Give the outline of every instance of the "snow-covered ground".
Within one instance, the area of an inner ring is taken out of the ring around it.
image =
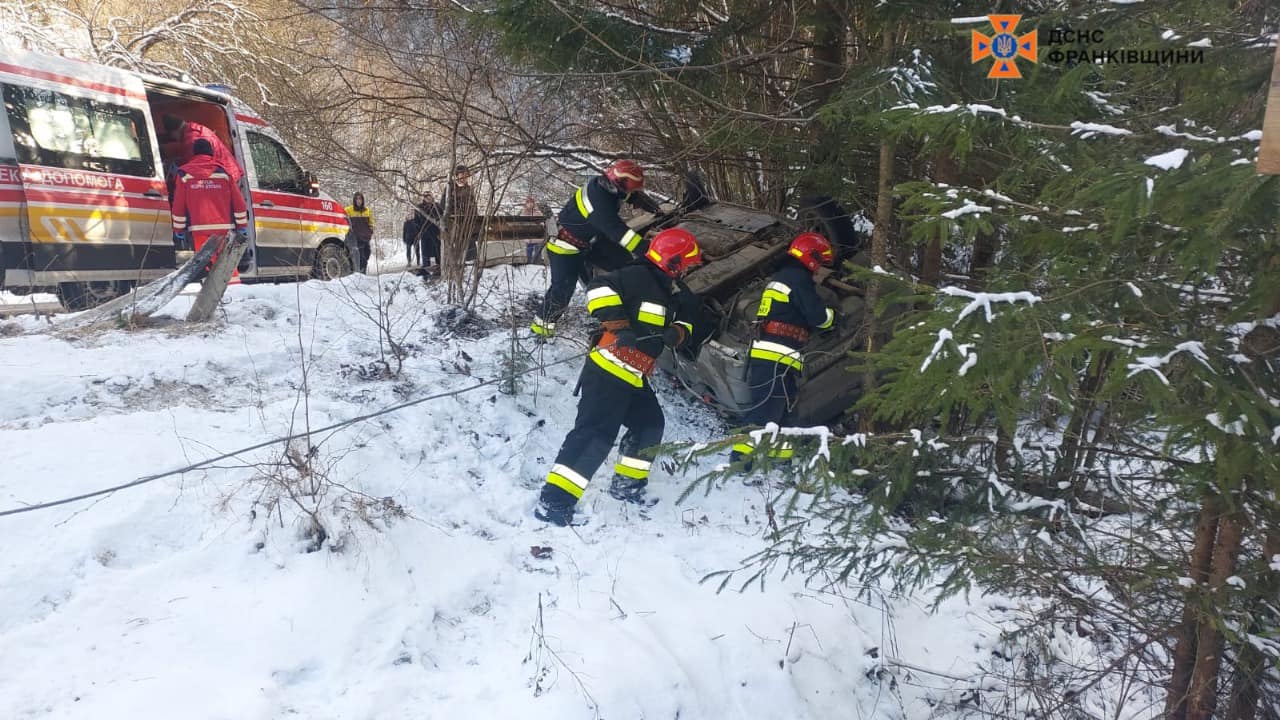
[[[933,615],[917,599],[862,601],[773,576],[762,589],[718,593],[706,574],[734,567],[762,544],[762,490],[734,484],[676,505],[675,499],[692,479],[657,469],[651,486],[662,499],[647,520],[603,494],[604,469],[584,499],[591,524],[574,530],[547,527],[529,514],[541,480],[573,419],[580,344],[567,337],[519,359],[532,364],[570,360],[524,377],[515,396],[489,387],[420,404],[317,437],[312,463],[327,479],[321,514],[331,535],[320,552],[310,552],[296,505],[265,506],[278,492],[264,475],[286,476],[278,445],[94,500],[0,519],[0,718],[523,718],[925,718],[972,686],[945,676],[967,676],[991,654],[1003,609],[992,599],[949,600]],[[546,286],[542,268],[500,269],[487,273],[479,320],[458,324],[438,302],[438,288],[401,274],[279,286],[232,286],[217,321],[194,329],[179,323],[192,299],[181,296],[166,310],[171,322],[71,339],[49,335],[47,321],[26,317],[0,322],[0,511],[110,486],[296,432],[498,376],[512,340],[501,326],[512,296],[522,300]],[[660,381],[669,439],[702,439],[721,431],[719,420]],[[381,372],[379,287],[392,334],[409,352],[397,377]],[[389,498],[408,515],[385,523],[381,498]],[[376,530],[349,508],[362,503]],[[936,672],[908,671],[891,659]]]

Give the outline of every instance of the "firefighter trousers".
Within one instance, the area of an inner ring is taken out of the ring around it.
[[[565,438],[542,492],[544,501],[573,504],[582,496],[592,476],[609,455],[620,428],[625,427],[626,431],[619,446],[619,458],[614,467],[615,474],[644,483],[648,478],[651,461],[643,456],[645,450],[660,443],[664,432],[664,416],[655,394],[648,382],[637,388],[613,376],[588,358],[581,377],[581,397],[574,426]]]
[[[607,243],[593,244],[587,251],[571,254],[561,254],[549,251],[550,281],[541,310],[538,314],[538,324],[553,326],[573,297],[579,278],[588,282],[587,262],[606,271],[616,270],[629,262],[632,258],[631,254],[619,246]]]
[[[747,378],[751,391],[752,405],[744,417],[747,424],[761,427],[771,422],[781,425],[798,398],[799,372],[785,365],[768,360],[753,358],[748,361]],[[793,452],[788,444],[780,442],[770,449],[769,456],[777,458],[789,458]],[[736,444],[730,459],[735,460],[753,453],[755,448],[749,442]]]

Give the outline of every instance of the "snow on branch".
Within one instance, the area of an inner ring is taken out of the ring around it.
[[[999,293],[973,292],[952,286],[939,288],[939,292],[945,295],[970,299],[970,303],[962,309],[957,319],[957,323],[979,308],[983,308],[987,322],[991,322],[993,318],[992,303],[1008,303],[1025,302],[1031,305],[1040,302],[1041,298],[1027,291]]]
[[[1078,121],[1073,121],[1070,126],[1075,134],[1079,133],[1082,139],[1086,139],[1095,135],[1103,135],[1122,136],[1133,135],[1132,131],[1106,124],[1094,123],[1089,123]]]
[[[1179,168],[1189,155],[1189,151],[1185,149],[1177,149],[1164,153],[1146,158],[1144,164],[1156,167],[1165,170],[1171,170]]]
[[[705,33],[666,26],[662,26],[655,23],[634,19],[619,10],[607,7],[599,11],[604,16],[632,26],[642,30],[650,31],[661,34],[684,36],[701,40],[706,37]]]
[[[792,427],[784,428],[773,422],[769,422],[763,428],[749,432],[754,445],[758,445],[767,436],[771,443],[776,443],[779,436],[798,437],[817,437],[819,441],[819,446],[810,465],[819,458],[830,461],[830,440],[832,436],[831,429],[825,426],[803,427]]]
[[[926,370],[943,348],[946,342],[953,339],[953,333],[949,330],[944,328],[937,331],[937,340],[929,354],[923,362],[920,369],[922,373]]]
[[[1185,352],[1191,355],[1203,365],[1212,372],[1212,368],[1208,362],[1208,358],[1204,351],[1203,344],[1197,341],[1190,341],[1181,343],[1168,353],[1162,356],[1141,356],[1137,358],[1136,362],[1128,364],[1126,368],[1130,371],[1127,377],[1132,377],[1144,371],[1154,373],[1165,386],[1171,385],[1161,369],[1179,354]]]
[[[978,357],[976,352],[972,352],[973,345],[968,343],[962,344],[956,342],[953,334],[950,330],[943,328],[938,331],[937,340],[929,354],[921,365],[920,372],[923,373],[937,357],[948,341],[955,345],[960,355],[964,360],[957,372],[962,377],[977,364]]]
[[[971,214],[982,214],[991,212],[993,208],[991,206],[979,205],[965,198],[964,204],[961,207],[941,213],[942,217],[950,219],[955,219],[961,216]]]
[[[1245,415],[1240,415],[1238,419],[1232,422],[1226,422],[1219,413],[1212,413],[1206,416],[1206,420],[1215,428],[1227,434],[1242,436],[1245,434],[1245,426],[1247,419]]]
[[[1229,137],[1200,135],[1179,131],[1171,125],[1161,125],[1154,128],[1155,132],[1161,135],[1191,140],[1199,142],[1220,144],[1231,142],[1260,142],[1262,135],[1261,130],[1251,130],[1241,134]]]

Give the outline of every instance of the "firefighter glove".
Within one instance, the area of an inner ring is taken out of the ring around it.
[[[173,235],[173,240],[176,250],[183,250],[188,251],[193,250],[193,246],[191,242],[189,234],[184,232],[175,232]]]
[[[248,243],[249,237],[247,228],[242,227],[236,229],[235,234],[235,238],[240,242],[244,243]]]
[[[638,339],[634,330],[627,328],[619,330],[614,333],[616,338],[615,345],[618,347],[623,347],[636,348]]]
[[[685,327],[676,323],[665,328],[663,332],[663,342],[668,347],[675,348],[683,345],[687,338],[687,331]]]
[[[605,331],[603,327],[596,327],[590,334],[588,340],[590,346],[594,347],[598,345],[603,336]]]

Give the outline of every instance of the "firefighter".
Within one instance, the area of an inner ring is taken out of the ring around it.
[[[556,320],[572,298],[579,278],[584,273],[587,260],[607,271],[612,271],[630,262],[637,251],[643,254],[642,237],[628,227],[619,215],[620,203],[625,201],[645,211],[660,212],[658,204],[643,192],[644,180],[642,168],[633,160],[619,160],[608,166],[602,175],[593,178],[575,191],[558,215],[559,233],[547,242],[551,279],[543,303],[531,326],[533,333],[544,338],[554,336]]]
[[[209,238],[230,233],[233,227],[240,242],[248,242],[247,211],[243,196],[226,168],[215,161],[212,144],[201,137],[193,142],[193,158],[179,169],[175,185],[172,209],[172,224],[176,248],[198,251]]]
[[[694,235],[679,227],[657,233],[643,258],[593,280],[588,287],[588,310],[602,325],[602,330],[585,362],[580,379],[581,398],[574,426],[566,437],[546,480],[534,514],[538,519],[565,527],[571,522],[576,504],[594,473],[609,455],[620,427],[626,426],[609,493],[617,499],[644,505],[650,463],[641,453],[662,441],[664,417],[649,379],[663,347],[680,347],[694,332],[691,323],[676,317],[678,305],[672,281],[703,261]]]
[[[828,330],[834,326],[834,311],[823,304],[816,291],[815,276],[823,266],[830,267],[835,263],[832,244],[819,233],[805,232],[794,238],[781,267],[774,273],[763,292],[757,311],[757,336],[750,345],[747,376],[753,402],[746,415],[747,424],[762,426],[768,423],[780,423],[796,402],[799,379],[803,369],[802,349],[813,330]],[[754,446],[748,441],[734,445],[730,462],[744,462],[744,467],[750,470]],[[788,443],[783,442],[769,449],[769,457],[788,460],[794,451]]]

